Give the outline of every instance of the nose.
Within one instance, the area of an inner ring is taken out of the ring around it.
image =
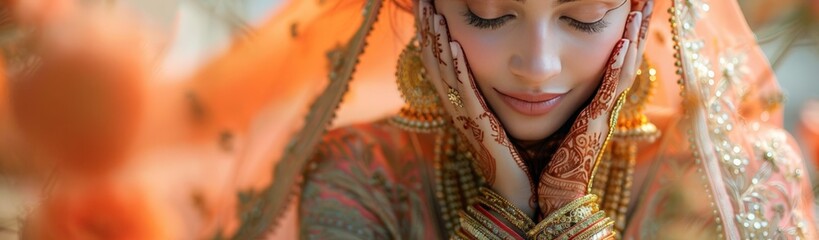
[[[527,33],[521,34],[515,51],[510,60],[509,67],[512,74],[525,84],[540,87],[543,83],[552,79],[559,75],[561,71],[561,62],[558,41],[557,37],[549,34],[548,27],[544,24],[528,29]]]

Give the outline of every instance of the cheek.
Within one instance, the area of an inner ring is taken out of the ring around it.
[[[577,40],[572,41],[570,47],[563,52],[563,56],[564,62],[568,63],[572,69],[578,70],[587,77],[594,76],[602,76],[611,55],[611,51],[617,43],[622,38],[622,34],[607,34],[607,36],[595,37]]]
[[[622,37],[622,31],[624,23],[617,22],[609,26],[605,31],[595,34],[590,35],[585,33],[581,33],[586,36],[576,36],[572,37],[571,41],[565,41],[565,46],[562,52],[562,61],[564,64],[564,72],[573,76],[577,84],[587,84],[591,82],[596,83],[600,81],[608,65],[613,48]]]
[[[509,55],[513,51],[504,48],[506,39],[502,36],[497,36],[494,34],[478,31],[471,27],[464,24],[453,24],[449,20],[450,26],[450,32],[453,40],[458,42],[462,47],[473,75],[480,86],[485,86],[488,84],[480,84],[495,79],[504,79],[504,73],[508,71],[507,67]]]

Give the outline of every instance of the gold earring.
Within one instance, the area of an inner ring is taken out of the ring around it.
[[[425,71],[421,57],[420,47],[419,49],[416,39],[413,39],[402,52],[399,58],[396,75],[399,90],[405,103],[397,116],[392,117],[390,122],[406,130],[417,132],[430,132],[442,129],[445,124],[444,111],[440,103],[439,97],[434,87],[425,77]]]
[[[650,122],[644,112],[646,106],[650,101],[657,83],[657,72],[646,57],[637,71],[634,83],[621,110],[618,120],[618,126],[614,133],[615,137],[625,140],[652,142],[659,136],[659,132],[654,124]]]
[[[620,111],[620,115],[617,121],[617,127],[614,131],[611,142],[604,151],[603,158],[599,164],[595,174],[592,192],[601,197],[601,208],[611,219],[615,220],[615,234],[619,238],[625,229],[626,216],[631,195],[631,188],[638,150],[638,142],[652,142],[659,137],[660,133],[656,126],[650,122],[644,112],[645,107],[650,100],[657,81],[657,71],[645,57],[641,66],[637,71],[634,83],[627,95],[626,100]]]

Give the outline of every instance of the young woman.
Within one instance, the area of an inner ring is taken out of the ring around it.
[[[232,78],[275,75],[274,86],[294,92],[331,80],[316,100],[300,132],[289,140],[273,177],[273,183],[242,201],[237,238],[257,238],[277,222],[296,227],[303,238],[404,239],[513,239],[814,238],[813,199],[802,161],[790,137],[781,128],[781,93],[736,4],[730,1],[558,0],[441,0],[383,1],[302,1],[288,5],[261,36],[277,44],[248,44],[226,59],[255,59],[265,48],[277,56],[262,62],[275,68],[246,67],[249,71],[213,70],[241,74]],[[226,84],[202,85],[191,91],[213,119],[239,120],[271,100],[260,96],[274,94],[268,78]],[[395,75],[405,106],[392,117],[375,121],[373,116],[390,111],[384,81],[391,78],[394,40],[407,31],[414,37],[400,54]],[[362,123],[325,131],[354,74],[356,82],[338,113],[341,120],[359,117]],[[275,97],[272,106],[292,106],[305,102],[295,97]],[[384,20],[399,16],[407,11],[415,25],[392,24]],[[294,113],[282,110],[271,121],[288,124]],[[248,94],[229,98],[214,97],[244,87]],[[298,203],[297,213],[280,220],[290,202]],[[348,21],[361,18],[363,23],[352,28]],[[391,6],[402,11],[378,11]],[[330,64],[320,61],[326,55]]]
[[[314,115],[332,110],[333,87],[350,78],[352,71],[343,71],[346,64],[358,62],[357,46],[366,49],[384,47],[376,42],[365,48],[362,39],[372,26],[381,5],[396,5],[414,13],[416,36],[406,47],[398,60],[397,81],[406,104],[396,116],[383,120],[336,129],[326,134],[315,152],[309,149],[310,131],[302,131],[283,159],[270,188],[274,201],[263,197],[253,205],[280,208],[290,194],[292,179],[301,179],[298,218],[298,234],[305,238],[416,239],[454,238],[469,239],[750,238],[810,238],[815,236],[812,201],[802,163],[790,137],[781,130],[778,87],[734,2],[611,0],[461,0],[441,1],[420,0],[404,2],[371,0],[364,5],[364,24],[344,50],[331,52],[331,84],[318,100],[304,130],[327,124]],[[240,228],[238,236],[252,236],[260,219],[276,218],[277,213],[251,215]]]
[[[189,125],[193,137],[173,147],[151,134],[144,135],[158,147],[132,151],[127,146],[135,137],[141,92],[137,83],[148,78],[137,56],[112,49],[137,42],[90,30],[64,35],[43,33],[74,33],[62,19],[74,8],[32,8],[28,1],[11,1],[11,6],[53,17],[12,17],[11,26],[47,25],[50,31],[26,30],[33,38],[34,53],[8,44],[5,53],[13,115],[26,137],[52,151],[70,181],[50,179],[43,205],[26,221],[25,238],[158,239],[233,234],[235,239],[259,239],[272,229],[310,239],[713,239],[815,239],[814,203],[802,158],[789,135],[781,129],[781,93],[736,4],[730,1],[674,0],[323,0],[293,1],[247,41],[241,41],[180,88],[164,89],[146,118],[178,121],[149,129],[175,130]],[[158,160],[189,158],[192,165],[156,163],[170,175],[180,175],[180,169],[204,169],[194,178],[165,182],[152,166],[148,175],[123,170],[127,160],[158,151],[171,153]],[[154,205],[137,184],[117,182],[119,172],[141,176],[175,197],[172,205]],[[270,185],[254,191],[247,187],[270,178],[269,155],[280,154]],[[396,81],[405,106],[391,109],[388,96],[397,95],[391,80]],[[302,124],[297,120],[310,101],[312,89],[322,87]],[[282,137],[292,125],[302,127],[298,134]],[[178,154],[203,141],[194,155]],[[327,131],[338,112],[341,127]],[[202,155],[216,155],[208,168]],[[199,140],[217,135],[218,144]],[[104,103],[87,112],[89,102]],[[188,111],[166,106],[188,106]]]

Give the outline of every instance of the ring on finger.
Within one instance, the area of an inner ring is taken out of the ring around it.
[[[463,104],[460,95],[458,91],[451,87],[450,88],[449,86],[447,95],[450,102],[457,107],[463,107]]]

